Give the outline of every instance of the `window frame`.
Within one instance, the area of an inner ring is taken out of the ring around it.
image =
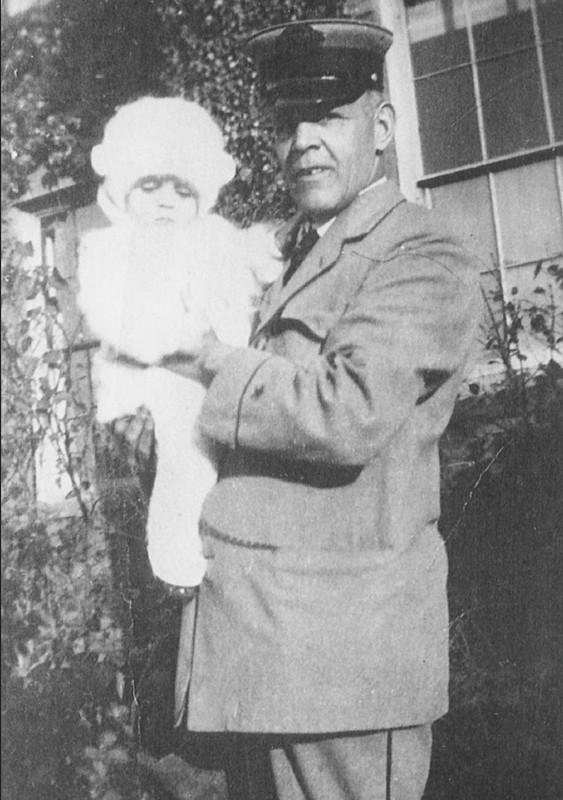
[[[394,105],[397,98],[398,107],[399,131],[406,120],[406,129],[396,145],[400,185],[407,196],[432,208],[431,188],[483,175],[487,175],[500,272],[504,282],[506,277],[506,270],[515,265],[505,263],[495,177],[498,172],[544,160],[554,160],[560,210],[563,216],[563,141],[556,140],[549,94],[538,12],[538,0],[529,0],[536,52],[538,57],[540,84],[549,142],[545,145],[491,158],[488,157],[483,113],[474,33],[470,13],[470,0],[463,0],[464,19],[467,32],[477,111],[479,135],[484,158],[478,162],[429,173],[424,170],[420,132],[420,123],[416,99],[416,83],[410,50],[407,19],[407,0],[396,4],[391,0],[382,0],[381,7],[382,23],[394,26],[395,39],[401,43],[397,50],[391,47],[388,57],[388,69],[390,98]],[[401,171],[401,165],[403,161],[410,165],[410,169]],[[408,84],[412,86],[412,92],[407,92],[400,87]],[[501,58],[508,52],[488,57],[489,59]],[[514,52],[518,52],[524,48],[513,48]]]
[[[493,269],[484,262],[481,274],[485,280],[495,273],[506,304],[512,299],[510,288],[510,272],[530,264],[522,259],[513,263],[506,262],[502,238],[502,220],[499,208],[497,186],[499,173],[518,167],[549,161],[554,164],[559,210],[563,218],[563,141],[556,140],[547,77],[538,13],[538,0],[530,0],[534,40],[538,61],[541,91],[549,142],[547,144],[508,154],[483,158],[481,161],[430,173],[424,170],[414,71],[407,22],[407,0],[397,3],[392,0],[380,0],[381,23],[394,30],[394,43],[387,57],[388,84],[390,100],[397,107],[398,131],[396,147],[400,188],[408,198],[429,208],[433,206],[431,189],[479,177],[486,177],[488,193],[490,199],[494,241],[498,256]],[[478,70],[473,32],[469,23],[468,37],[471,49],[471,67],[474,86],[479,89]],[[480,97],[476,97],[479,131],[483,154],[488,156],[485,138],[485,128]],[[469,22],[469,0],[463,0],[466,26]],[[555,261],[561,261],[563,253],[555,253],[550,257]],[[479,374],[489,371],[483,362],[478,368]],[[504,53],[489,58],[501,58]],[[516,52],[524,48],[513,48]],[[394,47],[398,40],[399,48]]]

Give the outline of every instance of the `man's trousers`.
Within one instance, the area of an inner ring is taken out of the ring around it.
[[[384,731],[315,736],[263,736],[241,735],[238,739],[238,763],[236,788],[231,784],[230,800],[319,800],[421,800],[429,772],[432,736],[430,725]]]

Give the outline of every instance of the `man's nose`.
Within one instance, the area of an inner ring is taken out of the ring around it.
[[[302,120],[297,122],[294,128],[292,140],[292,148],[299,151],[309,149],[307,148],[318,146],[318,127],[316,123],[306,120]]]

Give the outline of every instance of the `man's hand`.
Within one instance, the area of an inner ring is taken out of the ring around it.
[[[201,371],[200,356],[188,355],[182,352],[177,352],[163,357],[159,363],[158,366],[169,370],[185,378],[193,380],[198,382],[203,383],[203,377]]]
[[[229,354],[233,350],[230,346],[222,344],[213,331],[211,329],[204,335],[201,352],[197,355],[179,352],[166,356],[160,361],[159,366],[170,370],[181,376],[198,382],[207,387],[213,378],[222,358]]]

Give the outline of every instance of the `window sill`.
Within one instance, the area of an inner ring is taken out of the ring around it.
[[[426,175],[417,182],[418,187],[424,189],[444,185],[490,173],[521,166],[543,160],[547,160],[563,154],[563,142],[556,143],[516,153],[506,155],[476,163],[466,165]]]

